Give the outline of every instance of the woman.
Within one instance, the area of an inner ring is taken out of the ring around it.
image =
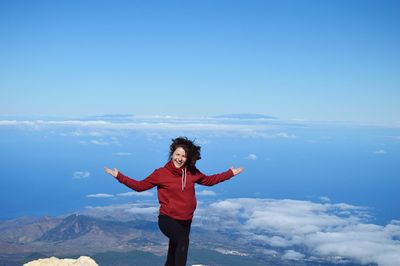
[[[138,192],[147,190],[157,186],[158,196],[160,207],[158,224],[160,229],[169,239],[168,255],[165,265],[172,265],[179,266],[186,265],[187,256],[189,244],[189,236],[192,220],[196,206],[195,183],[208,186],[211,186],[229,179],[234,176],[242,172],[244,168],[231,168],[223,173],[207,176],[200,172],[195,165],[197,160],[201,159],[200,152],[200,147],[196,145],[185,137],[179,137],[171,141],[170,149],[169,160],[164,167],[157,169],[141,182],[124,175],[115,168],[113,170],[105,167],[105,171],[116,178],[121,183]]]

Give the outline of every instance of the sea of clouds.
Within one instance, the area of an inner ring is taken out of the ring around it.
[[[351,205],[344,203],[332,203],[325,199],[320,202],[315,202],[303,200],[254,198],[237,198],[208,201],[203,201],[201,197],[193,222],[193,228],[200,228],[204,230],[213,230],[230,234],[239,235],[240,242],[250,246],[259,247],[257,251],[267,255],[278,256],[285,260],[328,261],[336,263],[351,262],[362,264],[376,264],[382,266],[400,265],[400,221],[394,220],[385,225],[379,225],[372,222],[374,218],[365,207]],[[153,201],[137,201],[133,203],[96,207],[88,207],[84,213],[99,217],[120,217],[128,220],[134,217],[138,219],[155,220],[158,213],[158,205]]]
[[[385,225],[378,225],[370,222],[372,218],[366,208],[345,204],[319,203],[308,201],[285,199],[236,198],[218,201],[199,208],[196,214],[197,225],[216,230],[232,230],[237,232],[241,235],[241,239],[250,242],[257,242],[268,245],[270,254],[285,249],[283,258],[303,260],[324,259],[337,261],[344,260],[350,260],[362,264],[374,263],[384,266],[400,265],[400,221],[395,220]]]

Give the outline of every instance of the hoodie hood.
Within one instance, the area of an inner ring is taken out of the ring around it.
[[[171,160],[167,162],[164,167],[170,171],[173,175],[180,176],[182,175],[182,170],[187,167],[186,166],[179,168],[178,168],[173,164],[172,160]]]
[[[183,192],[186,186],[187,172],[187,171],[186,167],[176,168],[171,159],[164,167],[170,171],[174,176],[180,176],[182,180],[182,190]]]

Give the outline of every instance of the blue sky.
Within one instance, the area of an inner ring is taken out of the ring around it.
[[[89,115],[110,114],[205,116],[232,113],[259,113],[281,118],[320,121],[347,121],[399,125],[400,74],[400,19],[398,15],[400,7],[399,1],[0,1],[0,116],[52,116],[75,117]]]

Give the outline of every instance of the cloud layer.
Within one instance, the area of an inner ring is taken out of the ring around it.
[[[223,134],[230,134],[246,136],[251,136],[267,138],[289,138],[294,135],[286,132],[282,132],[282,128],[289,126],[285,122],[274,119],[260,118],[257,119],[213,117],[194,117],[146,116],[142,117],[136,116],[124,117],[124,119],[101,117],[94,117],[89,120],[82,119],[70,120],[0,120],[0,126],[15,127],[21,129],[37,130],[52,129],[56,128],[63,131],[59,134],[65,137],[102,137],[115,134],[115,131],[133,131],[150,132],[159,134],[178,131],[193,132],[209,132]],[[86,139],[81,142],[84,144],[106,145],[113,144],[109,141],[101,139],[88,140]]]
[[[281,255],[283,259],[321,259],[333,261],[350,260],[363,264],[374,263],[385,266],[396,265],[400,260],[400,221],[393,221],[385,226],[368,223],[369,215],[365,208],[344,204],[316,203],[307,201],[241,198],[243,199],[231,199],[215,202],[198,210],[196,219],[198,225],[207,224],[207,228],[214,228],[218,230],[229,230],[239,232],[244,240],[249,243],[265,245],[272,251],[286,250]]]
[[[114,197],[113,195],[104,193],[100,193],[96,194],[90,194],[86,196],[89,198],[109,198]]]
[[[376,264],[382,266],[390,266],[397,265],[400,260],[400,221],[393,221],[385,225],[380,225],[369,222],[373,217],[368,213],[368,209],[343,203],[335,204],[328,202],[321,203],[306,201],[285,199],[235,198],[199,204],[192,226],[209,230],[213,230],[231,235],[238,235],[242,244],[248,248],[286,260],[296,260],[313,261],[317,263],[321,261],[338,263],[345,262],[353,262],[361,264]],[[116,205],[97,207],[88,207],[86,212],[91,215],[102,217],[111,216],[129,220],[138,218],[151,220],[155,220],[158,212],[158,205],[153,201],[144,201],[120,205]]]
[[[198,196],[215,196],[217,195],[214,191],[210,190],[202,190],[196,193]]]

